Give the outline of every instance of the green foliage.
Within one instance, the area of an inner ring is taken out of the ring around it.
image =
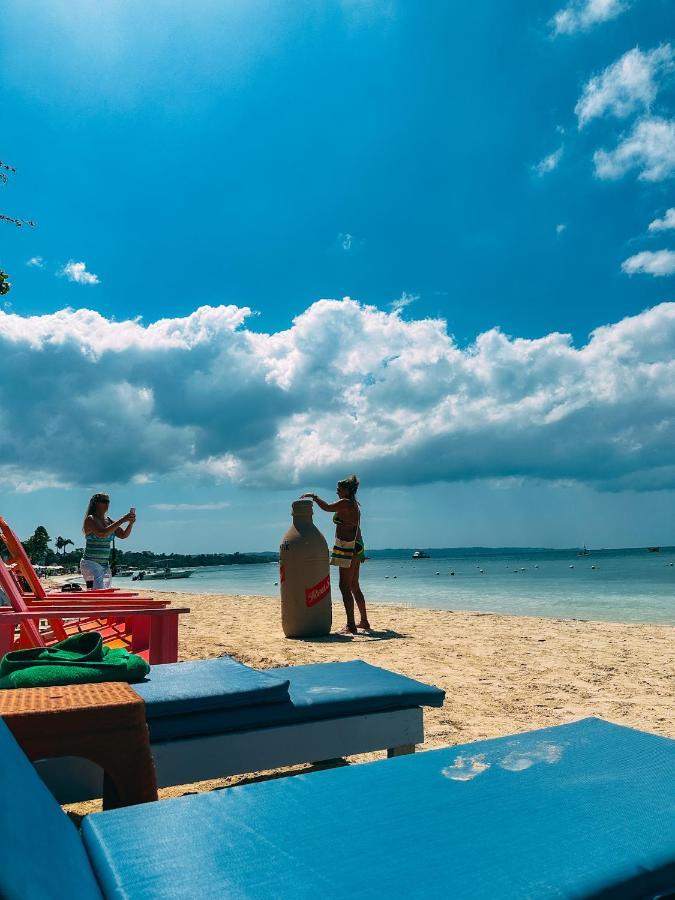
[[[117,567],[122,566],[136,568],[167,567],[187,567],[216,566],[238,564],[253,564],[266,563],[278,559],[278,555],[274,553],[195,554],[157,554],[151,551],[121,551],[118,546],[117,555]]]
[[[267,563],[278,560],[278,554],[270,552],[260,553],[242,553],[180,554],[176,553],[160,554],[149,550],[133,551],[122,551],[118,544],[116,565],[133,568],[193,567]],[[51,540],[44,526],[38,526],[32,536],[22,543],[33,563],[50,565],[55,563],[68,567],[77,567],[83,554],[83,547],[78,547],[66,553],[67,546],[74,546],[74,542],[59,535],[54,541],[57,553],[48,546]]]
[[[35,227],[35,223],[31,220],[27,220],[0,213],[0,220],[14,225],[18,227],[28,226],[29,227]],[[8,274],[0,269],[0,296],[6,295],[11,290],[11,283]],[[13,175],[16,171],[13,167],[5,163],[0,160],[0,183],[6,183],[8,179],[8,174]]]
[[[47,562],[49,552],[53,555],[53,551],[49,551],[48,544],[51,540],[44,526],[38,526],[33,535],[26,541],[22,543],[32,562],[42,564]]]
[[[238,564],[259,564],[278,560],[278,554],[270,552],[266,553],[200,554],[193,555],[185,554],[159,554],[149,550],[139,551],[122,551],[118,544],[116,566],[144,569],[152,568],[216,566]],[[45,560],[46,564],[57,563],[67,567],[71,566],[78,567],[83,554],[83,548],[78,548],[58,555],[48,548]]]

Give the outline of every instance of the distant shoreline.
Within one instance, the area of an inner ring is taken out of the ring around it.
[[[252,551],[228,553],[156,553],[152,551],[124,551],[118,547],[117,567],[126,570],[153,570],[167,568],[191,568],[198,569],[239,565],[261,565],[278,562],[279,556],[278,551]],[[543,556],[547,554],[553,556],[580,555],[582,547],[553,548],[549,547],[498,547],[478,546],[456,547],[434,547],[419,545],[415,547],[391,548],[366,548],[367,558],[400,560],[411,559],[415,550],[423,550],[432,559],[498,558],[504,556]],[[675,545],[664,544],[621,548],[596,548],[590,545],[582,555],[641,555],[649,553],[675,553]],[[48,562],[68,568],[78,568],[82,551],[72,551],[63,555],[56,555]]]
[[[278,561],[278,551],[246,551],[241,553],[223,554],[198,553],[194,554],[156,554],[157,559],[151,559],[141,563],[127,562],[126,555],[134,557],[138,555],[133,550],[123,554],[120,565],[125,568],[162,568],[168,564],[172,567],[189,568],[200,568],[220,566],[265,564]],[[443,547],[418,546],[398,548],[367,548],[367,555],[373,559],[403,559],[412,558],[413,551],[421,549],[438,558],[461,558],[479,556],[496,556],[525,554],[577,554],[582,550],[581,546],[560,548],[544,547],[491,547],[485,546]],[[650,552],[650,547],[658,547],[658,552],[675,552],[675,545],[662,544],[633,547],[607,547],[603,548],[587,547],[589,554],[640,554]],[[196,562],[209,557],[213,558],[203,562]]]
[[[575,554],[581,551],[581,546],[559,548],[551,547],[498,547],[478,546],[456,547],[433,547],[420,545],[414,548],[384,548],[380,549],[368,548],[368,553],[374,558],[398,558],[403,554],[412,554],[418,548],[444,557],[455,555],[461,556],[486,555],[556,553],[563,554]],[[591,553],[648,553],[651,547],[658,547],[659,551],[668,552],[675,551],[675,545],[660,544],[662,545],[648,545],[633,547],[611,547],[597,548],[590,546],[586,548]]]

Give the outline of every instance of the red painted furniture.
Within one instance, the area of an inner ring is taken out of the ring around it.
[[[145,657],[151,665],[176,662],[178,653],[178,616],[189,612],[189,608],[149,608],[140,609],[118,608],[112,602],[105,612],[105,616],[122,619],[130,624],[128,649]],[[54,636],[47,641],[39,630],[39,622],[46,617],[45,611],[33,608],[28,611],[19,612],[3,607],[0,611],[0,657],[17,646],[15,632],[17,625],[28,640],[22,646],[47,646],[58,639]],[[71,604],[64,607],[50,607],[48,613],[51,622],[55,619],[66,620],[76,615],[88,618],[102,614],[98,607],[84,605],[74,610]],[[140,621],[144,626],[139,629],[135,626]]]
[[[126,647],[144,655],[149,646],[150,634],[149,619],[130,618],[130,613],[139,610],[153,610],[170,612],[167,601],[138,598],[118,598],[113,595],[106,598],[89,598],[86,593],[73,598],[62,598],[58,595],[43,601],[38,601],[22,594],[7,567],[0,560],[0,588],[6,595],[13,613],[34,612],[39,616],[37,624],[30,619],[21,622],[14,644],[15,649],[23,647],[46,646],[78,632],[97,630],[101,633],[105,643],[111,646]],[[40,631],[39,623],[43,618],[49,625]]]
[[[81,592],[46,591],[35,570],[21,542],[4,518],[0,517],[0,538],[6,545],[9,555],[6,564],[15,577],[22,592],[34,595],[35,599],[45,599],[51,596],[66,597],[77,597]],[[89,597],[98,596],[109,597],[113,594],[117,597],[139,597],[138,592],[122,592],[115,589],[87,591]],[[28,593],[21,583],[21,577],[28,588]]]
[[[66,593],[45,591],[21,543],[4,519],[0,518],[0,535],[10,553],[7,563],[0,560],[0,588],[5,594],[14,613],[36,612],[48,623],[47,628],[28,618],[17,623],[19,627],[13,643],[14,648],[48,645],[75,633],[94,630],[100,632],[107,645],[128,648],[148,658],[152,628],[148,617],[132,617],[127,614],[135,610],[168,609],[168,601],[141,597],[137,595],[111,591]],[[170,616],[166,621],[175,623],[166,627],[175,629],[177,647],[177,617]],[[111,607],[124,612],[123,616],[110,614]],[[22,591],[22,583],[31,586],[31,592]]]

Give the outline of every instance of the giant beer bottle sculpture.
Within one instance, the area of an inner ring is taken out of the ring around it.
[[[295,638],[326,635],[330,633],[332,619],[328,546],[323,536],[313,522],[312,500],[302,499],[292,503],[292,524],[284,536],[280,548],[280,581],[282,616],[282,626],[285,636]]]

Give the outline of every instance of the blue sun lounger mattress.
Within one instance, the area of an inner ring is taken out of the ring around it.
[[[675,741],[589,718],[573,724],[395,759],[243,786],[87,816],[83,829],[83,840],[105,895],[143,900],[186,897],[282,898],[344,900],[398,897],[519,900],[557,898],[644,898],[664,895],[675,888]]]
[[[151,740],[156,742],[201,735],[233,732],[368,713],[425,706],[441,707],[445,693],[437,688],[360,661],[293,666],[259,671],[243,665],[226,656],[219,659],[153,666],[147,681],[134,685],[134,689],[144,699]]]

